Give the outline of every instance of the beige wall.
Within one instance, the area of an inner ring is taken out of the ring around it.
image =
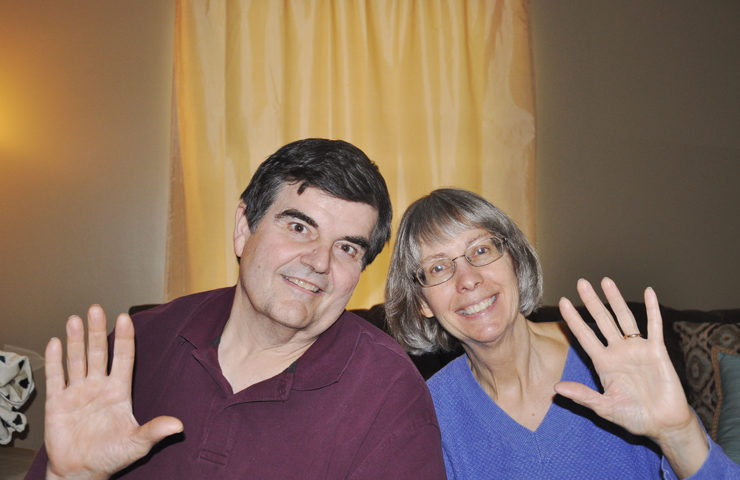
[[[0,0],[0,306],[0,350],[6,343],[42,352],[49,336],[63,336],[66,316],[84,313],[88,304],[98,302],[112,314],[127,309],[130,304],[162,301],[168,174],[169,111],[174,27],[174,0],[76,1]],[[28,437],[15,445],[36,448],[41,444],[41,397],[31,403]]]
[[[581,276],[597,281],[602,275],[611,275],[632,300],[641,300],[644,286],[654,286],[662,303],[677,308],[727,308],[740,306],[740,256],[738,252],[740,187],[740,2],[710,1],[577,0],[573,1],[531,0],[531,12],[537,105],[537,242],[545,273],[546,303],[554,304],[561,295],[575,296],[575,281]]]

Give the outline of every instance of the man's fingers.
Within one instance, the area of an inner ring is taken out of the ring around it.
[[[46,392],[47,398],[52,395],[56,394],[64,389],[66,385],[62,363],[62,342],[57,338],[52,338],[48,343],[45,350],[45,364]]]
[[[135,354],[135,334],[132,320],[128,314],[120,314],[116,320],[112,365],[110,375],[126,385],[131,385]]]
[[[141,456],[145,455],[155,444],[166,437],[183,431],[183,424],[179,419],[169,416],[161,416],[153,419],[139,427],[135,435],[134,441],[139,444],[141,451]]]
[[[77,316],[70,316],[66,324],[67,346],[67,367],[70,385],[75,384],[83,380],[86,375],[86,359],[84,337],[84,326],[81,318]]]
[[[105,314],[102,308],[98,305],[92,305],[89,309],[87,314],[88,328],[88,338],[87,369],[88,375],[95,376],[104,376],[107,372],[107,324]]]

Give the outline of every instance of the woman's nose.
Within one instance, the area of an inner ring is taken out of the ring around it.
[[[463,257],[455,260],[455,267],[454,280],[456,283],[457,289],[461,291],[475,289],[482,281],[481,273],[479,268],[472,265]]]

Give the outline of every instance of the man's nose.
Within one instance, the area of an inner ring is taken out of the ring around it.
[[[301,260],[303,264],[307,266],[317,273],[327,273],[328,271],[331,259],[331,252],[332,246],[323,245],[317,242],[313,242],[302,256]]]

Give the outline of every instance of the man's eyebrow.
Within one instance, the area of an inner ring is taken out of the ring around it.
[[[285,217],[289,217],[298,219],[303,221],[314,228],[318,227],[316,221],[304,213],[298,210],[294,209],[287,209],[275,215],[275,219],[280,219]]]
[[[287,209],[275,215],[276,220],[287,217],[295,218],[303,221],[316,229],[318,225],[315,220],[299,210],[293,209]],[[344,236],[343,240],[356,245],[366,250],[370,247],[370,243],[368,238],[361,236]]]
[[[360,247],[365,250],[369,249],[370,244],[369,240],[365,237],[353,236],[346,236],[348,237],[344,237],[344,240],[348,242],[352,243]]]

